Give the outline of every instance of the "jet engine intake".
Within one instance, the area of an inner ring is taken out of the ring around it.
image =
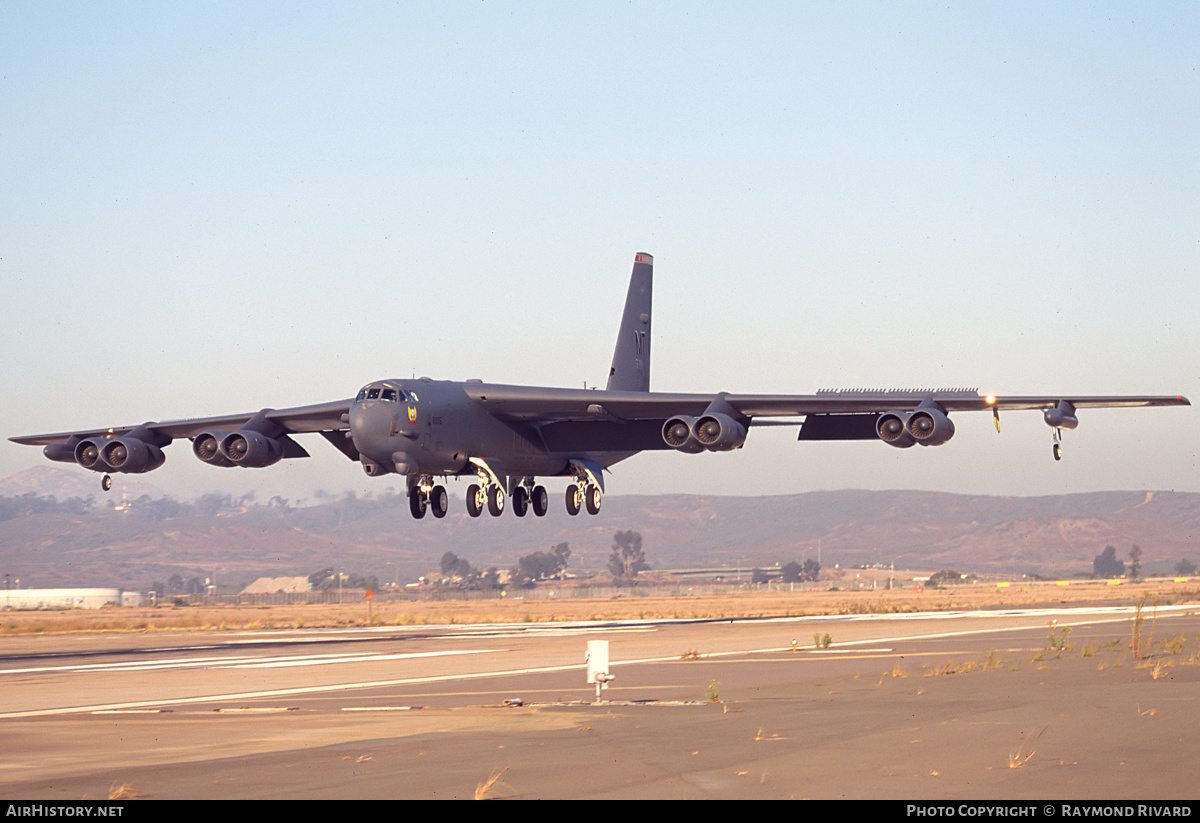
[[[222,441],[228,436],[228,432],[216,430],[212,430],[201,433],[194,438],[192,444],[192,450],[196,457],[206,464],[221,467],[231,467],[237,465],[221,454],[220,448]]]
[[[908,429],[908,424],[910,413],[901,411],[891,410],[880,415],[876,423],[876,433],[881,440],[889,445],[899,448],[908,448],[914,445],[916,441]]]
[[[696,419],[689,416],[676,416],[666,421],[663,427],[662,436],[665,443],[672,448],[682,452],[693,454],[704,451],[704,446],[696,438],[693,432],[693,427]]]
[[[226,436],[220,443],[219,455],[233,465],[244,467],[257,468],[270,466],[282,459],[285,448],[281,442],[253,430],[242,429]]]
[[[908,418],[907,431],[918,444],[925,446],[941,445],[951,439],[955,431],[955,427],[946,414],[939,409],[930,406],[920,407]]]
[[[697,420],[693,427],[693,433],[697,441],[710,451],[728,451],[739,448],[744,444],[747,434],[746,427],[726,414],[720,413],[710,413],[703,416]]]

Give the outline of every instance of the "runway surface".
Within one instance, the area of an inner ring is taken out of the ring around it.
[[[119,789],[152,798],[601,798],[1194,799],[1194,764],[1200,761],[1200,618],[1195,607],[1166,607],[1142,614],[1142,659],[1134,659],[1133,610],[1114,608],[718,621],[543,624],[0,639],[0,795],[13,799],[100,800]],[[584,675],[587,641],[608,640],[614,680],[598,705]]]

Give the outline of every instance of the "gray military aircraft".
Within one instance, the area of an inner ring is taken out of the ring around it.
[[[824,390],[812,395],[711,394],[658,393],[649,391],[653,257],[641,252],[635,258],[606,390],[570,389],[419,379],[388,379],[368,383],[351,399],[314,405],[223,416],[9,438],[18,444],[43,445],[45,457],[102,473],[102,488],[111,488],[111,473],[141,473],[159,468],[165,461],[163,449],[177,438],[190,438],[194,455],[211,466],[263,468],[284,459],[309,456],[292,434],[318,433],[372,476],[396,473],[405,477],[412,516],[422,518],[429,509],[439,519],[448,513],[448,494],[438,478],[474,476],[465,499],[470,516],[502,514],[508,497],[516,516],[547,514],[549,496],[537,477],[568,477],[564,504],[571,515],[600,512],[606,468],[643,450],[672,449],[690,454],[740,449],[753,425],[799,425],[799,440],[880,440],[896,448],[943,445],[954,435],[953,412],[991,410],[999,429],[999,410],[1040,410],[1053,432],[1053,457],[1061,459],[1061,432],[1078,426],[1077,408],[1191,405],[1184,396],[981,396],[977,390]]]

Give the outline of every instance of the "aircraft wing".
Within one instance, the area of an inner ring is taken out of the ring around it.
[[[826,390],[810,395],[738,394],[727,393],[693,394],[650,392],[625,392],[579,389],[554,389],[472,383],[466,387],[467,395],[497,418],[513,423],[564,420],[605,419],[625,420],[666,419],[677,414],[700,415],[719,397],[743,417],[801,417],[824,414],[881,413],[891,410],[912,411],[923,403],[936,403],[944,412],[965,411],[1052,409],[1065,400],[1076,408],[1129,407],[1191,405],[1183,396],[1083,396],[1079,395],[985,396],[974,390]]]
[[[689,394],[536,388],[472,383],[465,388],[468,396],[495,417],[511,424],[536,429],[549,450],[564,451],[679,449],[685,451],[731,449],[743,444],[748,427],[766,425],[800,425],[799,440],[882,440],[896,446],[937,445],[949,439],[955,430],[947,415],[954,412],[991,410],[997,417],[1001,410],[1043,410],[1047,424],[1056,429],[1070,429],[1079,424],[1074,412],[1080,408],[1191,405],[1184,396],[982,395],[973,389],[855,390],[826,390],[807,395],[730,394]],[[675,443],[667,442],[668,425],[682,424]],[[696,418],[704,418],[709,431],[701,435]],[[803,418],[787,422],[759,418]],[[916,430],[910,423],[919,418]]]
[[[140,428],[147,430],[157,436],[169,440],[194,436],[209,430],[236,430],[259,415],[287,433],[298,433],[348,429],[348,424],[342,421],[342,416],[348,413],[351,400],[342,401],[276,410],[272,409],[239,414],[160,422],[149,422],[138,425],[12,437],[10,441],[24,445],[49,445],[62,443],[72,438],[105,437],[120,437]]]

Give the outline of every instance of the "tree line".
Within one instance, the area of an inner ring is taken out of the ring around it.
[[[482,570],[475,567],[466,559],[448,551],[441,557],[440,570],[446,584],[473,590],[499,589],[505,585],[515,587],[531,587],[540,582],[564,579],[572,552],[569,543],[562,542],[545,551],[535,552],[522,556],[510,570],[507,584],[501,584],[499,570],[494,566]],[[639,572],[650,569],[646,561],[640,533],[631,530],[615,532],[607,566],[617,585],[633,585]]]
[[[796,561],[791,561],[780,567],[780,580],[785,583],[808,582],[817,582],[819,579],[821,567],[818,561],[808,558],[802,564]],[[754,584],[764,584],[773,576],[759,567],[752,571],[751,579]]]
[[[1094,558],[1093,565],[1094,576],[1101,578],[1114,578],[1127,577],[1135,580],[1141,577],[1143,552],[1137,544],[1133,544],[1129,551],[1129,565],[1117,556],[1117,549],[1111,545],[1107,545],[1103,551]],[[1188,576],[1196,573],[1198,567],[1190,560],[1184,557],[1173,568],[1174,573],[1181,576]]]

